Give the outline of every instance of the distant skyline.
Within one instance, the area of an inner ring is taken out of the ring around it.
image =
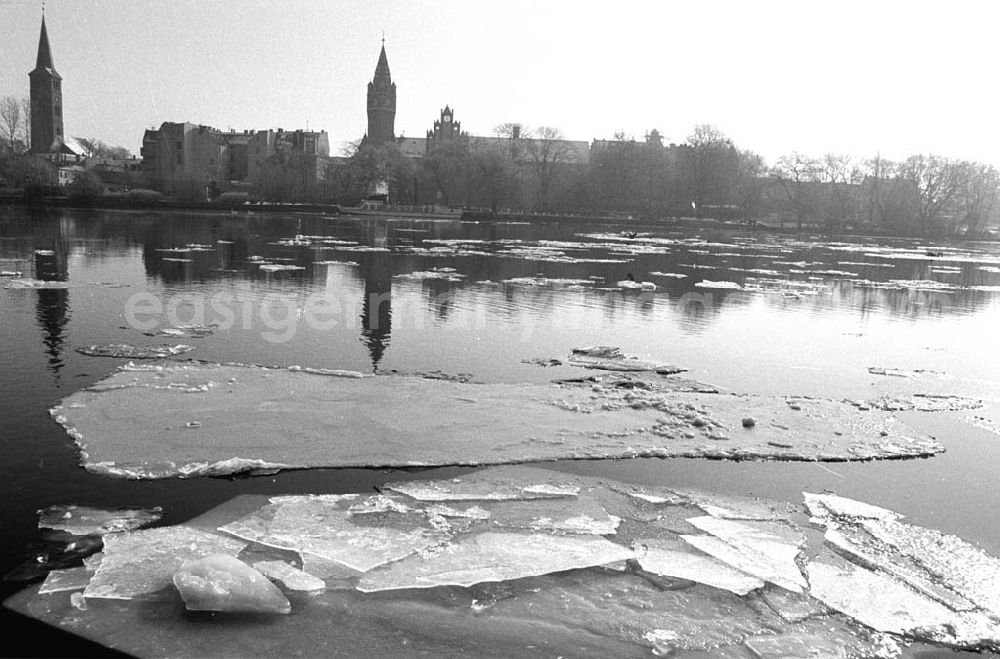
[[[365,92],[376,65],[383,32],[392,77],[398,88],[396,133],[421,138],[447,104],[467,132],[483,135],[503,122],[554,126],[569,139],[611,138],[619,130],[640,140],[654,127],[670,142],[683,142],[697,124],[712,123],[742,147],[762,153],[770,163],[792,150],[816,156],[829,152],[897,159],[924,152],[1000,165],[996,72],[1000,57],[995,45],[1000,6],[981,2],[636,2],[484,2],[406,1],[362,2],[298,0],[291,2],[175,0],[47,0],[45,14],[55,66],[63,79],[65,129],[68,136],[93,137],[138,153],[143,131],[166,121],[187,121],[227,130],[278,128],[327,130],[334,153],[366,130]],[[0,95],[28,96],[28,71],[34,67],[42,11],[38,0],[0,0],[4,67],[0,71]]]

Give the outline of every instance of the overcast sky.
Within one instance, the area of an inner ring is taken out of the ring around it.
[[[741,147],[761,152],[769,161],[795,150],[817,156],[827,152],[896,158],[923,152],[1000,164],[998,88],[1000,4],[989,2],[812,2],[710,1],[662,2],[457,1],[232,0],[48,0],[45,12],[55,66],[63,78],[65,130],[68,135],[96,138],[138,152],[143,130],[166,121],[190,121],[223,129],[304,128],[327,130],[335,152],[342,142],[359,138],[366,131],[366,86],[374,71],[383,32],[392,76],[397,85],[396,133],[421,137],[447,103],[468,133],[489,135],[494,125],[509,121],[557,127],[569,139],[611,138],[617,130],[641,138],[654,127],[670,141],[682,142],[698,123],[713,123]],[[41,16],[39,0],[0,0],[0,95],[28,96],[28,71],[34,67]]]

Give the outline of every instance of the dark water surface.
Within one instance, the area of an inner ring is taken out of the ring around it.
[[[521,360],[565,357],[572,347],[600,344],[620,346],[625,353],[688,366],[694,378],[737,392],[857,398],[892,389],[960,394],[984,399],[987,407],[973,412],[993,421],[992,428],[968,424],[969,412],[901,414],[916,430],[938,437],[948,452],[932,459],[849,464],[641,459],[555,463],[557,469],[635,482],[692,487],[801,502],[801,492],[829,490],[903,513],[912,522],[952,533],[1000,556],[1000,435],[1000,246],[994,243],[940,244],[862,239],[833,242],[798,237],[657,227],[333,218],[306,216],[0,210],[0,271],[69,284],[65,289],[4,289],[11,276],[0,276],[0,509],[0,570],[7,574],[30,555],[38,536],[36,510],[62,502],[104,507],[163,506],[167,523],[180,523],[241,493],[365,492],[388,480],[452,476],[471,469],[298,471],[257,478],[133,482],[94,476],[79,468],[77,447],[47,413],[61,398],[104,377],[127,360],[80,355],[75,348],[97,343],[194,344],[191,359],[382,371],[467,373],[484,382],[545,382],[550,370]],[[6,655],[95,652],[16,618],[21,633],[4,650]],[[199,338],[147,335],[181,324],[219,324],[215,332]],[[911,378],[871,374],[869,366],[922,372]],[[655,282],[653,291],[622,289],[617,281]],[[4,597],[22,586],[5,582]]]

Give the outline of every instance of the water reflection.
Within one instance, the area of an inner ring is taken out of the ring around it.
[[[60,379],[60,372],[64,365],[63,352],[64,334],[69,318],[69,291],[65,289],[38,289],[35,316],[43,335],[48,367],[51,371],[57,383]],[[60,223],[58,233],[41,243],[34,253],[34,264],[35,278],[44,281],[65,281],[69,280],[67,259],[68,245],[63,233],[68,227]]]
[[[364,283],[364,294],[361,318],[361,339],[368,349],[373,371],[377,371],[390,340],[392,317],[392,281],[391,258],[389,254],[384,252],[361,253],[359,261],[360,270]]]

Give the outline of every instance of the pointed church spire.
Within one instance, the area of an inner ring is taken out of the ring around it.
[[[50,48],[45,21],[43,13],[39,42],[36,64],[36,70],[49,69],[53,72],[55,71]]]
[[[373,80],[376,83],[382,82],[387,83],[391,83],[391,77],[384,44],[384,38]]]

